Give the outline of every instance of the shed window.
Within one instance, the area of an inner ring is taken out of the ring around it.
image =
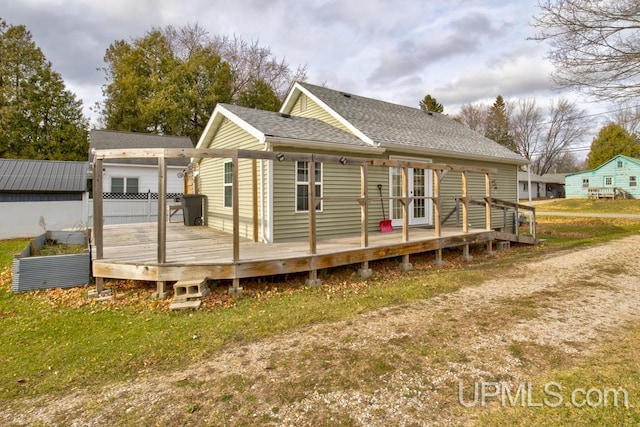
[[[582,188],[588,188],[589,186],[589,179],[587,178],[583,178],[582,181]]]
[[[300,161],[296,161],[296,174],[295,178],[296,184],[295,186],[296,190],[296,212],[307,212],[309,208],[309,166],[308,162]],[[315,182],[315,196],[321,198],[322,196],[322,164],[315,162],[315,174],[314,178]],[[316,200],[316,211],[322,211],[322,200]]]
[[[139,193],[139,182],[138,178],[128,177],[111,177],[111,193]]]
[[[629,179],[629,187],[636,187],[637,185],[637,183],[636,176],[630,176]]]
[[[622,168],[623,167],[623,163],[622,160],[618,160],[617,162],[617,166],[618,168]]]
[[[224,198],[223,205],[225,208],[229,208],[233,207],[233,163],[230,161],[224,161],[224,172],[223,182]]]
[[[604,182],[605,186],[609,186],[613,185],[613,177],[611,176],[608,176],[604,177]]]

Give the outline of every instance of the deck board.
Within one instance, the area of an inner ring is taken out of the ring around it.
[[[157,265],[157,223],[152,223],[109,225],[104,227],[104,257],[100,260],[94,260],[94,276],[99,277],[124,278],[142,280],[196,280],[205,277],[216,279],[251,277],[302,271],[348,264],[473,243],[479,243],[494,240],[494,231],[471,229],[467,234],[456,228],[443,228],[440,238],[435,237],[433,228],[410,228],[409,233],[409,242],[403,242],[401,229],[390,233],[370,232],[369,237],[369,247],[361,248],[359,235],[335,237],[317,240],[316,254],[310,255],[308,242],[302,241],[269,244],[257,243],[244,239],[240,240],[240,260],[235,265],[232,261],[233,251],[233,235],[206,227],[187,227],[180,223],[167,223],[166,263]]]

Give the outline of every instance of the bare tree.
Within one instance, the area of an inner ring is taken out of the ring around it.
[[[486,127],[488,108],[487,106],[479,103],[462,104],[459,114],[454,118],[459,122],[466,125],[473,130],[484,135]]]
[[[543,142],[541,136],[542,133],[543,111],[536,103],[535,99],[528,98],[520,99],[513,103],[510,113],[510,121],[512,128],[512,133],[519,153],[527,159],[531,159],[534,153],[541,151]]]
[[[272,53],[270,47],[260,46],[256,39],[250,43],[236,35],[232,37],[217,36],[212,39],[211,46],[231,67],[234,74],[234,85],[233,94],[234,98],[244,91],[248,90],[253,81],[264,81],[273,89],[278,97],[283,100],[293,82],[306,80],[307,65],[299,66],[293,73],[284,58],[279,60]]]
[[[541,11],[534,19],[532,24],[536,31],[535,40],[549,42],[551,47],[549,57],[556,67],[553,77],[554,81],[561,87],[580,89],[593,96],[603,99],[630,99],[640,96],[640,20],[640,2],[636,0],[596,1],[588,0],[546,0],[538,4]]]
[[[618,110],[616,112],[612,113],[610,117],[611,121],[621,126],[631,134],[634,134],[640,136],[640,105],[630,106],[627,104],[623,104],[623,106]]]
[[[541,175],[549,172],[561,157],[573,144],[577,142],[586,134],[589,129],[589,118],[585,117],[585,111],[580,109],[574,104],[565,99],[561,99],[558,101],[552,101],[549,108],[549,113],[539,151],[534,154],[532,160],[532,168],[534,172]]]

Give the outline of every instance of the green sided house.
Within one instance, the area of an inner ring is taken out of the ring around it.
[[[640,179],[640,159],[630,157],[622,155],[617,155],[596,168],[591,170],[570,174],[565,177],[566,198],[640,198],[640,187],[638,187],[638,179]]]
[[[496,169],[497,173],[491,175],[491,196],[508,202],[517,203],[518,168],[527,161],[517,154],[444,115],[351,94],[305,83],[295,83],[278,113],[218,103],[198,143],[196,148],[263,150],[283,154],[284,160],[288,152],[414,161]],[[326,238],[357,234],[361,229],[360,191],[361,175],[359,166],[316,162],[314,171],[310,171],[308,161],[274,161],[242,159],[235,171],[231,159],[206,158],[199,160],[195,191],[206,196],[206,219],[208,227],[231,232],[233,192],[238,191],[240,222],[240,237],[251,239],[257,226],[258,240],[267,243],[308,239],[309,179],[312,172],[315,182],[317,237]],[[395,227],[401,225],[403,208],[399,199],[402,195],[401,168],[370,167],[368,173],[369,214],[368,225],[370,231],[378,230],[380,220],[389,218]],[[407,173],[409,196],[414,197],[408,210],[410,226],[429,227],[434,225],[434,209],[431,197],[434,191],[434,175],[430,169],[412,168]],[[441,217],[445,226],[461,221],[456,209],[463,174],[449,171],[440,180]],[[469,198],[483,201],[485,196],[485,174],[472,172],[465,176]],[[484,207],[470,204],[468,215],[470,227],[485,228]],[[514,221],[495,210],[491,218],[495,228],[512,227]],[[238,174],[238,189],[233,188],[233,174]],[[258,221],[253,219],[257,203]],[[252,192],[254,182],[258,192]]]

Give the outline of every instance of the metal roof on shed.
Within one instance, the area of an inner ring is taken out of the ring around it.
[[[88,162],[6,159],[0,159],[0,191],[5,192],[83,192],[87,190]]]

